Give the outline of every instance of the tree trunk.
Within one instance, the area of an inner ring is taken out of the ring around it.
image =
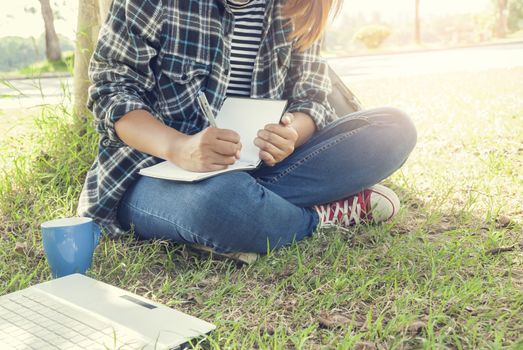
[[[88,76],[88,69],[90,60],[97,41],[99,31],[103,21],[106,17],[112,0],[78,0],[79,4],[77,26],[76,47],[75,52],[73,85],[74,93],[74,107],[75,113],[80,119],[85,121],[89,114],[86,107],[88,90],[90,83]]]
[[[99,15],[100,23],[103,24],[108,14],[113,0],[98,0]]]
[[[497,28],[496,33],[497,37],[502,38],[506,37],[506,35],[508,31],[508,23],[507,9],[508,1],[506,0],[497,0],[498,14]]]
[[[41,11],[45,26],[46,55],[47,59],[50,61],[57,61],[61,59],[61,53],[58,36],[57,36],[54,25],[54,19],[53,12],[50,5],[49,0],[39,0],[41,5]]]
[[[421,33],[420,6],[420,0],[416,0],[415,3],[415,40],[416,44],[420,45],[421,43]]]

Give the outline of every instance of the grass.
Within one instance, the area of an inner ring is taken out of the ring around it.
[[[214,349],[284,349],[523,349],[523,242],[522,235],[523,209],[523,99],[523,69],[491,71],[483,74],[457,74],[363,82],[350,85],[366,106],[395,105],[409,112],[418,126],[419,143],[406,165],[386,182],[402,196],[403,209],[394,221],[383,225],[317,232],[314,237],[272,253],[253,265],[240,267],[229,261],[218,261],[196,255],[182,246],[161,241],[143,242],[130,238],[114,241],[103,239],[96,252],[89,275],[215,323],[218,327],[205,343],[195,344],[195,348]],[[96,151],[96,135],[92,128],[80,128],[64,108],[50,107],[43,109],[34,121],[33,133],[26,133],[4,141],[2,145],[3,164],[7,164],[0,177],[0,296],[51,278],[42,250],[38,226],[44,220],[73,214],[83,178]]]
[[[56,61],[42,60],[21,68],[14,71],[8,72],[0,72],[3,79],[10,79],[22,77],[40,77],[44,75],[55,74],[69,74],[72,72],[74,63],[74,52],[70,51],[62,52],[62,59]]]
[[[34,114],[39,112],[37,108],[33,108],[27,109],[12,109],[7,111],[0,109],[0,120],[2,121],[0,124],[0,146],[7,139],[13,140],[13,138],[21,136],[27,133],[32,127],[34,118]]]

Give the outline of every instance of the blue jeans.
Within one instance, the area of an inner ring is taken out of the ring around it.
[[[263,166],[251,172],[231,172],[195,183],[187,183],[142,177],[127,191],[118,208],[118,219],[123,228],[129,229],[133,225],[136,234],[143,239],[159,238],[185,243],[194,243],[209,246],[220,252],[244,251],[262,253],[291,243],[311,235],[320,221],[318,215],[312,206],[347,197],[375,184],[388,177],[404,163],[416,144],[416,130],[411,120],[402,111],[392,108],[377,108],[356,112],[342,118],[315,133],[311,139],[283,161],[273,167]]]

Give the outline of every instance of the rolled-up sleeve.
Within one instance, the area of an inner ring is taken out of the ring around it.
[[[144,109],[154,114],[147,100],[147,93],[153,89],[155,84],[155,76],[150,64],[152,59],[156,57],[158,53],[163,22],[163,12],[160,0],[141,1],[137,0],[114,0],[107,21],[101,29],[97,45],[89,66],[89,77],[92,82],[89,92],[88,101],[88,107],[94,114],[97,130],[115,144],[119,145],[123,144],[115,132],[114,123],[130,111]]]
[[[334,112],[328,102],[327,98],[331,90],[331,84],[328,75],[328,67],[325,61],[319,56],[320,44],[316,43],[308,49],[302,52],[295,51],[292,53],[288,76],[286,83],[286,91],[285,95],[289,98],[289,105],[286,112],[302,112],[308,114],[314,121],[318,130],[323,128],[331,119]]]

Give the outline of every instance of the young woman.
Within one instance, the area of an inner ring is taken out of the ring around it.
[[[416,143],[416,131],[410,119],[401,111],[391,108],[370,109],[337,118],[327,100],[330,89],[326,64],[318,56],[318,42],[330,12],[340,5],[336,0],[232,0],[192,1],[152,0],[114,0],[108,19],[102,30],[90,67],[91,86],[89,105],[95,116],[97,128],[101,136],[98,155],[87,176],[78,209],[79,215],[93,217],[113,236],[132,228],[141,238],[162,238],[184,243],[204,245],[220,252],[265,252],[311,235],[317,228],[330,225],[348,226],[362,222],[378,222],[390,219],[398,211],[399,199],[390,189],[376,184],[390,175],[404,163]],[[215,114],[219,111],[225,97],[235,95],[288,100],[288,107],[281,123],[267,125],[254,141],[265,164],[252,172],[231,172],[196,183],[183,183],[138,176],[138,170],[166,159],[185,169],[202,171],[222,169],[235,162],[242,147],[239,136],[234,131],[209,127],[198,106],[196,98],[199,91],[204,92]]]

